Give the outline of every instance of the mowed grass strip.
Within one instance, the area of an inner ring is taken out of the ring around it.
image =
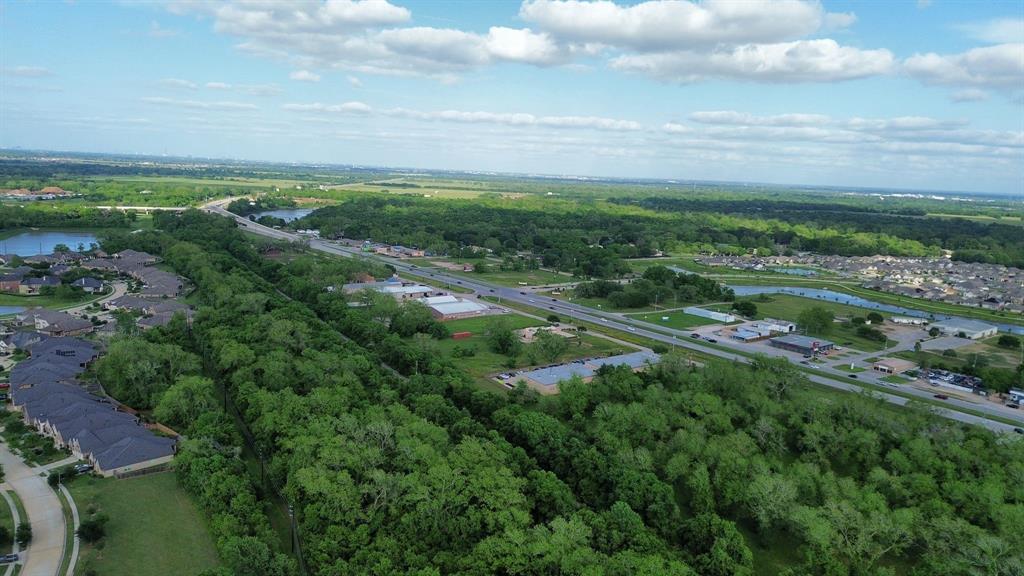
[[[670,312],[656,312],[633,314],[628,314],[629,317],[636,320],[640,320],[679,330],[683,330],[691,328],[720,323],[715,320],[690,314],[680,311],[674,311]]]
[[[110,517],[102,547],[87,544],[81,547],[77,573],[84,573],[90,568],[105,576],[162,576],[176,574],[196,574],[219,565],[213,541],[203,517],[195,504],[178,484],[174,473],[158,473],[150,475],[126,479],[79,477],[67,485],[79,510],[80,517],[85,518],[93,506]]]

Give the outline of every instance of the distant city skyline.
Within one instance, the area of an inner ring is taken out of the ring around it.
[[[289,2],[194,2],[28,3],[0,2],[0,147],[513,173],[738,182],[1024,195],[1024,1],[972,3],[919,2],[709,1],[588,2],[545,0],[470,3],[317,0]]]

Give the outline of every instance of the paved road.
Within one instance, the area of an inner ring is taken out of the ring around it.
[[[388,264],[404,274],[447,283],[472,290],[479,296],[492,296],[501,300],[549,310],[559,315],[633,333],[673,346],[694,350],[709,355],[735,361],[747,363],[751,361],[750,357],[706,345],[689,337],[690,332],[671,329],[624,316],[533,294],[526,289],[499,286],[459,276],[450,275],[439,269],[418,267],[395,259],[379,257],[330,241],[306,238],[298,235],[260,225],[226,211],[223,207],[230,199],[216,201],[203,207],[207,211],[234,219],[245,229],[256,234],[287,241],[308,240],[310,248],[339,256],[373,258]],[[935,408],[934,412],[940,416],[966,423],[981,425],[997,432],[1012,432],[1014,426],[950,409]],[[950,405],[1019,421],[1024,427],[1024,417],[1008,409],[971,403],[951,398],[947,401]],[[805,373],[809,380],[819,384],[847,391],[861,392],[865,389],[856,383]],[[907,386],[899,386],[900,392],[924,399],[932,399],[932,393]],[[882,392],[874,392],[879,397],[898,406],[908,404],[908,398]],[[814,369],[835,373],[838,378],[846,378],[845,373],[823,366]],[[891,387],[898,386],[879,383],[873,374],[864,374],[864,380]]]
[[[0,445],[0,460],[6,475],[5,485],[9,485],[19,496],[25,507],[33,533],[32,540],[22,557],[25,563],[20,576],[55,576],[59,568],[62,558],[66,526],[60,502],[56,494],[49,486],[44,476],[40,476],[41,469],[28,467],[18,456],[11,453],[7,444]]]

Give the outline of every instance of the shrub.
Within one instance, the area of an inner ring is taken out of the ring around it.
[[[109,519],[105,514],[97,514],[86,519],[82,520],[76,533],[81,540],[88,543],[93,543],[101,539],[105,536],[105,527]]]
[[[19,546],[23,548],[27,546],[32,541],[32,531],[31,524],[27,522],[23,522],[17,526],[16,533],[16,540]]]

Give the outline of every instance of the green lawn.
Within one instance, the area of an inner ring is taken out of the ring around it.
[[[599,298],[579,298],[575,297],[569,298],[572,294],[570,290],[557,296],[553,296],[548,292],[537,295],[540,297],[554,297],[566,301],[596,309],[619,312],[653,312],[658,310],[652,306],[648,306],[639,308],[618,308],[610,304],[607,299]],[[538,300],[538,304],[543,303]]]
[[[109,516],[107,535],[101,542],[103,546],[85,545],[81,547],[76,574],[84,574],[91,569],[104,576],[150,576],[177,574],[196,574],[219,565],[216,550],[202,515],[192,500],[178,485],[174,473],[160,473],[121,480],[111,478],[79,477],[67,485],[82,517],[93,507]]]
[[[453,332],[468,331],[474,333],[471,337],[459,340],[449,339],[435,342],[439,352],[450,357],[456,346],[464,349],[471,348],[476,352],[473,356],[454,358],[455,362],[472,377],[484,386],[491,389],[504,389],[488,377],[496,373],[511,369],[507,364],[508,357],[491,351],[488,347],[486,339],[486,327],[491,318],[481,317],[447,322],[446,326]],[[624,346],[600,337],[584,334],[579,344],[574,340],[570,340],[569,348],[552,363],[563,362],[579,358],[608,355],[633,351]],[[544,325],[544,322],[513,314],[503,316],[510,321],[513,329]],[[525,368],[531,365],[528,352],[517,356],[515,369]],[[546,360],[538,359],[538,364],[549,364]]]
[[[912,381],[912,379],[905,377],[897,375],[889,375],[881,378],[882,381],[895,384],[905,384]]]
[[[91,294],[84,294],[81,298],[69,300],[59,300],[51,296],[27,296],[4,293],[0,294],[0,305],[5,306],[18,306],[27,308],[34,307],[59,308],[65,308],[70,307],[93,300],[99,297]]]
[[[699,316],[688,314],[681,311],[673,311],[671,312],[662,312],[640,313],[629,314],[628,316],[634,319],[640,320],[679,330],[683,330],[696,327],[720,323],[711,319]],[[666,316],[669,320],[665,320]]]
[[[574,277],[545,270],[506,271],[496,270],[484,273],[449,271],[444,271],[454,276],[459,276],[479,281],[511,287],[522,286],[537,286],[551,284],[560,284],[574,281]]]
[[[835,369],[846,372],[851,373],[860,373],[866,371],[866,368],[854,365],[851,369],[851,363],[841,363],[833,366]]]

